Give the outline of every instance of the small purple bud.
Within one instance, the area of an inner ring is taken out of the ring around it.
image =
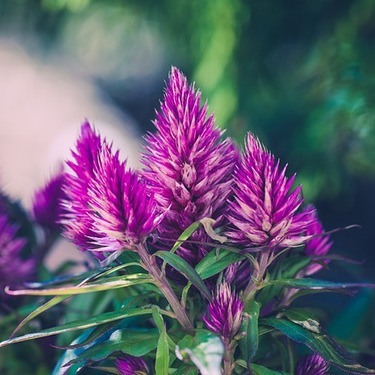
[[[32,274],[35,268],[35,263],[33,259],[22,259],[22,252],[27,242],[26,239],[17,236],[18,228],[15,224],[11,224],[5,214],[0,214],[0,284],[1,290],[5,285],[13,286],[17,285],[28,279]]]
[[[324,360],[323,358],[316,354],[312,354],[312,355],[306,357],[299,361],[296,367],[296,375],[324,375],[328,374],[329,367],[329,363]]]
[[[313,212],[310,208],[299,213],[303,200],[301,193],[301,186],[291,189],[296,176],[289,178],[285,177],[286,166],[281,167],[279,161],[275,159],[273,155],[266,150],[259,140],[249,133],[247,139],[245,152],[234,173],[234,183],[233,187],[234,199],[230,204],[230,210],[227,216],[231,226],[226,233],[232,242],[249,247],[262,247],[274,248],[300,246],[309,238],[304,235],[313,219]]]
[[[38,224],[47,229],[53,232],[59,231],[60,223],[59,223],[62,210],[61,203],[65,196],[63,189],[64,175],[61,168],[60,171],[47,182],[45,186],[36,191],[33,198],[32,213]]]
[[[128,355],[123,355],[123,356],[117,359],[116,361],[116,365],[117,369],[121,375],[148,375],[149,373],[148,367],[143,359],[139,357],[135,357]]]
[[[232,290],[227,282],[223,282],[217,286],[216,292],[208,306],[208,313],[203,318],[207,328],[216,333],[220,334],[221,337],[227,340],[231,340],[235,335],[240,327],[242,319],[242,315],[244,304],[242,300]]]
[[[307,229],[306,234],[313,237],[306,243],[305,250],[306,255],[307,255],[313,259],[317,256],[321,256],[327,254],[331,247],[332,246],[332,242],[329,235],[324,235],[323,227],[315,213],[313,221]],[[304,275],[311,275],[317,272],[322,269],[322,265],[317,263],[313,263],[308,265],[304,271]],[[323,260],[326,265],[329,260]]]

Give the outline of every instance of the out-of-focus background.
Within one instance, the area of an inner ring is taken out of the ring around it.
[[[320,0],[310,1],[288,0],[179,0],[0,0],[0,183],[5,190],[29,205],[32,193],[69,153],[81,122],[87,117],[128,156],[131,164],[137,166],[142,133],[151,130],[154,110],[163,94],[163,86],[171,65],[177,66],[200,88],[220,126],[227,129],[227,133],[241,143],[247,131],[253,131],[284,162],[289,163],[289,173],[298,172],[298,182],[303,184],[306,199],[317,205],[324,225],[327,230],[358,223],[362,228],[334,233],[335,246],[333,250],[367,262],[363,266],[343,265],[335,266],[325,276],[339,275],[350,279],[374,281],[375,139],[375,0]]]

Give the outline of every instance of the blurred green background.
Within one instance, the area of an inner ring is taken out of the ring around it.
[[[241,143],[247,131],[255,132],[274,154],[289,165],[289,173],[298,172],[298,182],[303,184],[306,199],[317,205],[326,230],[358,223],[362,228],[336,233],[333,237],[336,251],[367,262],[361,267],[345,265],[325,275],[334,279],[336,274],[358,280],[375,280],[374,267],[373,231],[375,203],[375,1],[371,0],[164,0],[0,0],[0,37],[19,42],[29,53],[47,61],[58,59],[91,79],[95,84],[118,109],[135,119],[141,132],[152,130],[152,120],[171,64],[176,65],[200,88],[220,126],[227,129],[227,133]]]

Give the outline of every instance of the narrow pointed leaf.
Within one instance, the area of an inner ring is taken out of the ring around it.
[[[98,282],[85,284],[86,285],[55,288],[49,289],[37,290],[33,289],[17,290],[11,290],[8,288],[6,288],[6,292],[11,295],[24,295],[47,296],[53,295],[56,296],[61,295],[61,296],[82,294],[87,293],[102,291],[113,289],[123,288],[139,284],[146,283],[152,283],[152,279],[148,275],[142,274],[133,274],[131,275],[127,275],[115,277],[108,278],[102,281]]]
[[[92,327],[110,322],[135,316],[151,314],[153,310],[149,309],[145,309],[137,308],[139,309],[126,310],[128,311],[121,310],[113,312],[109,312],[98,315],[90,318],[77,320],[75,321],[60,325],[60,326],[42,330],[36,333],[27,334],[22,336],[16,337],[0,342],[0,347],[19,342],[31,340],[35,339],[59,334],[65,332],[80,330]]]
[[[210,299],[211,295],[207,287],[197,272],[182,258],[177,255],[170,252],[164,251],[159,251],[154,254],[173,267],[178,271],[184,275],[192,284],[196,286],[199,291],[208,299]]]
[[[306,329],[299,325],[287,320],[272,318],[262,319],[261,323],[265,325],[270,326],[280,331],[292,340],[298,343],[304,344],[316,353],[317,353],[327,361],[338,367],[351,373],[364,374],[375,374],[375,371],[362,366],[356,362],[354,358],[341,346],[331,337],[327,334],[318,334]]]
[[[230,251],[222,249],[218,250],[214,249],[201,260],[197,265],[195,269],[200,276],[204,280],[220,272],[229,266],[230,264],[238,262],[246,258]]]
[[[259,339],[259,335],[258,324],[260,309],[260,304],[254,300],[252,300],[249,306],[246,307],[247,313],[246,312],[247,319],[244,325],[246,330],[246,336],[240,341],[243,341],[241,348],[246,359],[247,364],[249,369],[251,361],[256,353],[258,349]]]
[[[298,279],[286,279],[270,281],[267,285],[279,285],[292,288],[303,289],[313,289],[317,290],[324,289],[336,289],[357,288],[361,288],[365,287],[370,288],[375,288],[375,284],[365,283],[345,283],[329,281],[316,279],[306,278],[302,278]]]

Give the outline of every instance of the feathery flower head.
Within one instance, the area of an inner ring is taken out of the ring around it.
[[[218,285],[214,296],[208,307],[208,313],[203,318],[207,328],[216,333],[220,334],[221,337],[228,339],[232,339],[235,335],[240,327],[244,305],[243,301],[236,295],[227,282],[223,282]]]
[[[146,192],[146,187],[137,173],[127,169],[125,162],[121,162],[119,158],[119,152],[113,153],[112,146],[100,138],[87,122],[81,127],[81,135],[77,143],[77,151],[72,153],[75,161],[67,162],[73,172],[68,175],[65,190],[68,199],[65,203],[64,223],[67,237],[73,240],[81,249],[94,251],[97,256],[102,257],[101,251],[115,251],[125,248],[133,248],[139,243],[145,240],[162,218],[157,215],[155,202]]]
[[[87,121],[81,127],[81,132],[76,144],[76,150],[72,152],[72,160],[65,162],[71,171],[65,174],[64,191],[67,199],[63,201],[62,223],[64,226],[64,232],[65,236],[74,242],[76,246],[82,250],[86,250],[91,247],[90,243],[90,239],[94,234],[92,231],[92,218],[88,213],[89,203],[88,186],[90,182],[94,177],[94,167],[97,162],[102,143],[101,138]],[[99,258],[102,254],[96,253]]]
[[[119,371],[121,375],[148,375],[149,373],[148,367],[143,359],[139,357],[135,357],[128,355],[124,355],[119,358],[116,361],[117,370]]]
[[[158,214],[156,204],[152,197],[147,194],[145,184],[140,178],[138,173],[127,168],[126,163],[119,160],[119,152],[113,154],[110,146],[104,143],[101,151],[98,156],[98,161],[94,168],[94,177],[90,182],[88,188],[89,202],[89,214],[92,220],[92,227],[94,234],[91,239],[93,244],[105,251],[115,251],[124,248],[134,249],[136,245],[144,241],[155,229],[163,216]]]
[[[167,211],[158,231],[161,245],[170,247],[183,231],[192,223],[205,217],[213,218],[220,226],[226,206],[226,201],[230,195],[231,177],[234,165],[238,157],[238,152],[230,140],[220,141],[222,132],[215,127],[213,115],[207,117],[207,105],[201,105],[201,96],[199,91],[195,91],[194,85],[189,85],[185,76],[177,68],[172,68],[166,90],[164,100],[154,122],[157,130],[156,134],[149,134],[146,138],[147,144],[146,151],[142,159],[145,166],[144,176],[147,181],[149,188],[162,211]],[[185,244],[178,249],[178,254],[194,266],[204,256],[207,251],[203,246]],[[203,230],[199,230],[193,234],[192,240],[204,241],[208,239]]]
[[[324,360],[323,358],[316,354],[312,354],[312,355],[306,357],[300,361],[298,363],[296,369],[296,375],[324,375],[328,374],[329,367],[329,363]]]
[[[316,214],[315,213],[314,219],[307,229],[306,234],[309,236],[313,236],[306,244],[305,248],[305,252],[309,257],[313,258],[317,256],[321,256],[327,254],[330,249],[332,245],[332,242],[329,235],[323,235],[324,231],[323,227]],[[308,265],[304,271],[304,275],[311,275],[317,272],[322,269],[322,265],[317,263],[313,263]],[[328,263],[328,260],[324,260],[325,263]]]
[[[55,232],[59,231],[60,226],[59,222],[62,208],[61,206],[61,202],[65,195],[62,188],[64,180],[64,175],[61,169],[58,173],[51,178],[44,186],[36,191],[33,198],[32,213],[37,223],[43,227]]]
[[[7,215],[1,213],[0,216],[0,283],[1,287],[8,285],[12,286],[16,285],[30,277],[34,271],[35,263],[33,259],[22,259],[21,254],[27,242],[25,238],[18,237],[17,234],[19,227],[16,225],[9,222]]]
[[[281,168],[279,160],[275,160],[274,156],[266,150],[259,140],[249,133],[247,139],[245,153],[234,173],[234,201],[229,203],[230,207],[228,219],[232,226],[226,234],[232,242],[251,247],[266,247],[271,248],[299,246],[309,238],[303,235],[313,220],[313,210],[310,208],[298,213],[303,201],[301,194],[301,186],[291,191],[295,176],[288,179],[285,175],[287,165]]]

